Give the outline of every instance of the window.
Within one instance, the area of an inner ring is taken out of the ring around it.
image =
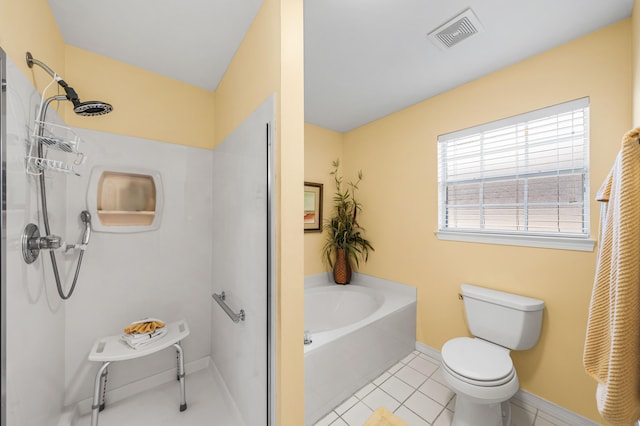
[[[589,241],[589,189],[588,172],[589,110],[588,97],[444,135],[438,137],[439,225],[438,238],[445,239],[588,250],[593,250],[593,241]]]

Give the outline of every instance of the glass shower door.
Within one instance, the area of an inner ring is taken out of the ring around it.
[[[212,302],[212,358],[235,404],[244,426],[267,425],[270,414],[269,405],[270,303],[271,274],[270,209],[269,124],[273,119],[273,97],[263,104],[214,150],[213,161],[213,285],[213,292],[219,302],[224,291],[224,301],[218,303]],[[244,311],[244,319],[234,316]]]

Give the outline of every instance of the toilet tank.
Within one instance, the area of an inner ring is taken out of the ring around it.
[[[461,286],[467,322],[471,333],[475,336],[513,350],[524,350],[529,349],[537,343],[540,333],[544,301],[514,294],[503,292],[468,284],[462,284]]]

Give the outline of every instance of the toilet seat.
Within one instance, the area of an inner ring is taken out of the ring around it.
[[[512,380],[515,375],[515,370],[507,349],[476,338],[462,337],[447,341],[441,351],[443,364],[449,373],[460,380],[473,385],[485,387],[493,387],[502,385]]]

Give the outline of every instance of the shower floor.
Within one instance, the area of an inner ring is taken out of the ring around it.
[[[179,387],[177,382],[167,383],[150,390],[145,391],[126,399],[109,404],[99,415],[99,426],[199,426],[211,424],[230,426],[242,426],[242,422],[234,410],[235,405],[223,384],[219,382],[211,371],[207,368],[186,375],[186,397],[188,408],[183,412],[179,412]],[[92,423],[90,413],[79,418],[72,426],[88,426]]]

